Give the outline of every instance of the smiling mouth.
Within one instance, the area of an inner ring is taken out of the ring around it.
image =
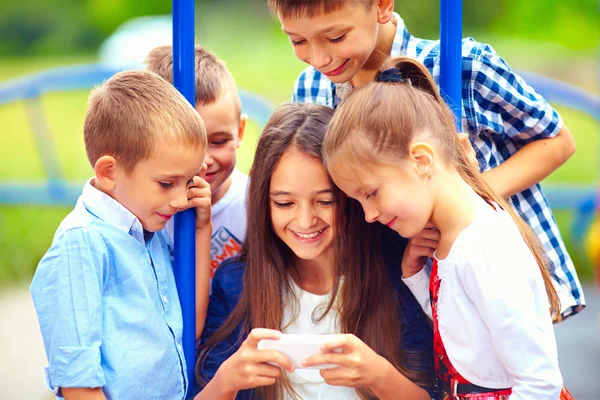
[[[291,232],[298,237],[302,239],[307,240],[314,239],[320,236],[327,228],[326,228],[321,229],[321,230],[310,233],[303,233],[297,232],[292,230]]]
[[[157,213],[163,220],[167,221],[171,219],[173,215],[172,215]]]
[[[349,59],[348,59],[339,67],[329,72],[324,72],[323,74],[330,77],[331,76],[336,76],[341,74],[345,68],[345,67],[349,61]]]

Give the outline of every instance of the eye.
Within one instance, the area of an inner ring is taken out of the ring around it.
[[[291,39],[290,40],[291,44],[294,46],[298,46],[303,44],[307,41],[305,40],[296,41]]]
[[[291,207],[294,204],[290,202],[286,203],[282,203],[274,201],[273,200],[273,205],[277,206],[276,207],[284,209],[287,208]]]
[[[164,189],[168,189],[173,188],[173,184],[169,182],[158,182],[160,186]]]
[[[222,140],[214,140],[210,142],[211,147],[212,146],[219,147],[224,145],[230,140],[224,139]]]
[[[376,197],[378,192],[377,190],[375,190],[371,191],[371,192],[367,194],[366,199],[368,200],[372,198],[375,198]]]
[[[325,201],[319,201],[319,204],[326,207],[332,206],[334,203],[334,201],[333,200],[327,201],[323,200]]]
[[[346,38],[346,33],[344,33],[344,34],[336,38],[331,39],[327,39],[332,43],[338,43],[342,41]]]

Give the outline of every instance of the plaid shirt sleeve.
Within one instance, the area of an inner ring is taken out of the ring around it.
[[[562,127],[563,123],[559,114],[549,105],[547,101],[510,68],[506,61],[496,54],[491,46],[475,42],[472,51],[471,82],[470,86],[477,132],[491,131],[500,135],[500,139],[509,140],[525,144],[534,140],[556,136]]]
[[[315,103],[330,107],[334,107],[333,88],[333,84],[319,72],[311,66],[304,69],[295,82],[292,98],[292,102],[303,103]]]

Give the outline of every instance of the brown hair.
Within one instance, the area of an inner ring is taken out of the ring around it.
[[[133,70],[116,74],[90,93],[84,125],[84,139],[87,155],[92,167],[101,156],[108,155],[115,157],[127,172],[131,172],[138,162],[149,157],[159,141],[181,140],[183,144],[205,148],[207,143],[206,131],[202,120],[189,103],[172,85],[151,72],[140,70]]]
[[[237,114],[241,116],[241,104],[234,79],[224,62],[202,46],[195,45],[195,99],[197,105],[207,105],[212,104],[218,100],[228,90],[234,97],[235,105]],[[173,69],[172,46],[161,46],[152,49],[146,58],[145,62],[148,70],[157,74],[167,81],[173,84]]]
[[[280,15],[285,18],[297,18],[306,17],[311,18],[321,14],[325,14],[339,10],[347,4],[357,4],[365,6],[366,9],[370,9],[373,4],[374,0],[304,0],[300,1],[296,0],[268,0],[268,4],[269,8]]]
[[[284,304],[282,297],[285,288],[292,293],[287,271],[293,253],[273,232],[269,205],[270,178],[282,154],[292,147],[322,162],[322,143],[325,130],[333,112],[329,107],[312,104],[297,104],[289,103],[278,107],[267,124],[260,138],[250,175],[248,194],[248,212],[249,220],[247,236],[240,259],[246,262],[243,291],[239,303],[224,324],[203,347],[196,368],[198,382],[206,382],[203,372],[203,363],[206,356],[217,344],[232,334],[238,325],[242,324],[242,336],[255,327],[282,329]],[[401,342],[400,304],[387,268],[382,261],[380,245],[380,230],[378,226],[366,223],[360,204],[348,199],[334,184],[334,207],[335,250],[333,266],[334,282],[330,303],[322,313],[312,317],[319,322],[334,305],[339,310],[342,333],[354,333],[376,352],[390,361],[397,369],[414,382],[427,385],[431,378],[421,364],[421,354],[403,349]],[[258,388],[259,398],[271,400],[282,399],[285,390],[295,396],[286,377],[282,376],[274,386]],[[357,389],[362,400],[375,398],[373,393],[365,389]],[[415,368],[411,370],[405,367],[410,361]],[[343,275],[344,285],[339,283]]]
[[[475,168],[470,166],[458,140],[455,121],[452,113],[437,91],[435,83],[428,70],[417,61],[407,57],[399,57],[387,62],[383,69],[396,68],[402,77],[401,82],[372,82],[352,92],[338,108],[328,128],[324,143],[325,160],[328,168],[366,168],[370,165],[393,164],[399,160],[408,157],[410,145],[418,135],[429,135],[437,144],[444,159],[448,165],[455,167],[460,176],[482,198],[491,205],[496,204],[509,213],[539,265],[550,303],[550,312],[554,319],[560,319],[560,305],[558,297],[552,284],[544,251],[537,237],[532,230],[505,200],[493,192]],[[351,159],[354,166],[345,161]]]

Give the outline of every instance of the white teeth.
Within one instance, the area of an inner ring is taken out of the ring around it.
[[[300,237],[306,239],[310,239],[315,237],[321,234],[324,230],[324,229],[317,232],[312,233],[308,234],[299,233],[294,231],[295,234]]]

